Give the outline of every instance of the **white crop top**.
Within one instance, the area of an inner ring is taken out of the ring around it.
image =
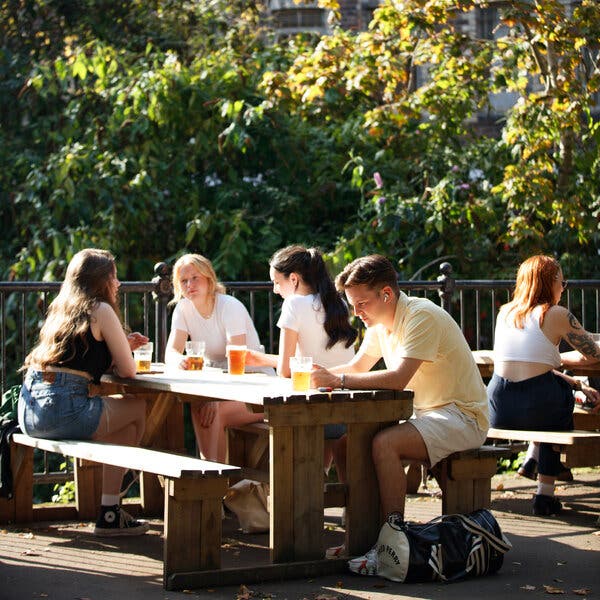
[[[526,318],[522,330],[510,323],[506,323],[506,310],[501,309],[498,315],[495,332],[494,351],[494,360],[498,362],[505,361],[532,362],[550,365],[555,368],[560,366],[561,360],[558,345],[554,345],[540,329],[539,318],[541,311],[541,306],[537,306]]]

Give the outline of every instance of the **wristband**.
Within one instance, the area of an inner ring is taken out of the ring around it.
[[[343,372],[340,376],[340,389],[345,389],[345,375]]]

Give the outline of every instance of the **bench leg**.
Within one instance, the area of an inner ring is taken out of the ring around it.
[[[229,464],[261,470],[268,471],[269,449],[269,438],[268,431],[258,433],[245,431],[240,429],[231,428],[226,430],[227,436],[227,464]]]
[[[11,466],[13,477],[13,494],[12,498],[0,498],[0,523],[30,523],[33,519],[33,448],[23,446],[11,443],[10,449],[11,453]]]
[[[78,518],[82,520],[94,520],[98,517],[98,512],[101,501],[102,487],[102,475],[103,465],[98,463],[81,459],[75,459],[74,473],[76,496],[76,503]]]
[[[442,514],[466,513],[483,508],[489,508],[491,503],[491,478],[496,473],[497,463],[496,458],[488,457],[484,458],[445,459],[434,468],[434,474],[442,491]]]
[[[169,590],[169,577],[174,573],[219,569],[221,563],[222,499],[226,492],[228,483],[227,478],[176,479],[166,478],[164,492],[164,587]]]

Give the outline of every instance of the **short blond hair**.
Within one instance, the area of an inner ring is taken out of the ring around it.
[[[175,262],[173,269],[172,278],[174,294],[174,302],[178,301],[184,296],[179,279],[180,270],[185,266],[192,265],[198,270],[200,274],[207,278],[209,283],[209,294],[214,295],[217,293],[225,293],[226,289],[224,285],[218,281],[216,274],[212,265],[211,261],[202,255],[189,253],[182,256]]]

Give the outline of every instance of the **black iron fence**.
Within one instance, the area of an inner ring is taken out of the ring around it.
[[[451,264],[443,263],[440,267],[440,274],[436,281],[399,281],[401,289],[410,295],[424,296],[441,305],[455,318],[473,349],[492,348],[495,320],[499,307],[509,299],[514,282],[510,280],[454,280]],[[48,306],[60,287],[60,282],[0,282],[0,380],[2,392],[12,385],[20,382],[21,376],[18,371],[27,353],[35,342]],[[172,293],[169,268],[164,262],[155,265],[155,277],[147,282],[122,282],[121,288],[123,319],[128,328],[142,332],[155,342],[156,360],[162,361],[168,334]],[[270,352],[277,352],[276,314],[281,302],[273,293],[271,282],[224,282],[229,293],[239,298],[247,307],[256,325],[261,340]],[[588,331],[597,332],[600,328],[600,280],[570,280],[562,301],[577,316]]]

